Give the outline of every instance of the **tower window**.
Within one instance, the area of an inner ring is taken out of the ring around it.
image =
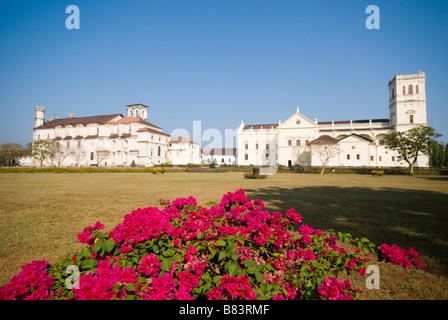
[[[245,148],[247,151],[248,147],[248,144],[245,144]]]
[[[350,160],[350,154],[347,154],[347,160]]]
[[[410,85],[408,87],[408,94],[413,94],[413,87],[414,86]]]
[[[417,84],[416,86],[416,90],[415,90],[417,95],[418,93],[419,95],[419,89],[418,91],[419,88]]]
[[[413,124],[414,122],[414,115],[410,115],[410,123]]]
[[[296,143],[297,146],[300,146],[301,143],[300,140],[297,140]]]
[[[255,144],[255,149],[258,149],[258,144]]]
[[[402,92],[404,96],[406,93],[406,89],[404,85],[402,88]]]
[[[292,145],[292,141],[290,140],[288,140],[288,146],[291,146]]]
[[[245,159],[247,162],[248,158],[248,154],[245,154]]]
[[[357,154],[357,160],[360,160],[360,154]]]

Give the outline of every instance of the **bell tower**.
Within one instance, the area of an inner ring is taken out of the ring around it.
[[[44,117],[45,119],[45,109],[42,105],[42,107],[36,106],[35,109],[35,128],[43,125],[45,122]]]
[[[127,105],[127,118],[133,118],[137,117],[143,119],[143,120],[147,120],[148,116],[148,107],[144,105],[140,104],[135,104],[131,105]]]
[[[425,73],[419,71],[417,74],[411,74],[407,75],[397,74],[389,81],[389,102],[390,122],[396,131],[404,131],[409,129],[418,125],[427,125],[426,102],[425,81],[426,77]]]

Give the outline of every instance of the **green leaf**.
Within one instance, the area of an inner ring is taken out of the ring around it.
[[[255,274],[256,271],[254,267],[249,267],[246,269],[247,273],[251,274]]]
[[[182,258],[183,257],[179,254],[176,254],[172,259],[177,262],[180,263]]]
[[[86,270],[90,270],[98,266],[98,261],[95,259],[86,259],[88,260],[84,260],[80,265],[80,268]]]
[[[231,277],[234,276],[237,269],[237,267],[233,262],[229,267],[228,272]]]
[[[225,241],[221,240],[217,240],[215,244],[217,245],[215,246],[226,246],[227,244]]]
[[[171,270],[172,259],[166,258],[167,259],[163,259],[161,263],[161,270],[166,272],[170,272]]]
[[[106,252],[110,253],[113,249],[115,245],[115,240],[112,238],[106,240],[102,242],[102,247]]]
[[[256,262],[250,259],[245,259],[244,261],[244,265],[247,267],[252,267],[256,265]]]
[[[162,255],[165,257],[172,257],[176,252],[176,250],[174,249],[168,249],[164,251],[163,251]]]
[[[339,232],[337,233],[340,240],[341,241],[343,241],[344,237],[344,234],[341,232]]]
[[[207,272],[206,272],[200,277],[204,280],[208,280],[212,281],[211,275]]]
[[[270,263],[265,265],[264,265],[268,271],[274,271],[276,270],[273,264],[274,263]]]
[[[259,272],[255,272],[255,276],[258,282],[260,282],[260,283],[264,281],[264,279],[263,275]]]
[[[197,239],[201,240],[204,239],[205,233],[200,233],[197,235]]]
[[[133,283],[130,283],[126,285],[125,289],[128,291],[135,291],[135,287]]]
[[[226,247],[226,251],[232,253],[236,252],[236,251],[239,247],[235,245],[231,244]]]
[[[81,252],[77,257],[77,261],[81,260],[83,258],[91,257],[91,253],[89,249],[90,248],[84,248]]]
[[[128,295],[126,298],[126,300],[135,300],[135,295]]]
[[[227,256],[227,252],[225,251],[221,251],[218,257],[218,261],[219,261],[223,259]]]
[[[97,253],[101,250],[102,246],[100,243],[98,243],[93,247],[93,251],[96,253]]]

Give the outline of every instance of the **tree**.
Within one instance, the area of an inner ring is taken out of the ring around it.
[[[69,155],[69,150],[67,147],[63,147],[60,143],[56,142],[54,144],[54,158],[56,161],[59,168],[63,162]]]
[[[444,167],[447,168],[448,168],[448,143],[446,143],[445,148]]]
[[[398,152],[398,159],[408,162],[410,174],[413,174],[414,166],[419,155],[428,155],[430,150],[431,141],[435,138],[442,136],[432,128],[433,127],[421,125],[405,131],[401,132],[394,132],[386,136],[383,140],[384,143],[388,149]]]
[[[96,154],[97,165],[100,166],[101,162],[108,158],[111,152],[108,150],[98,150],[94,153]]]
[[[55,158],[55,154],[56,144],[58,144],[58,142],[50,140],[38,140],[40,141],[36,141],[33,143],[32,152],[32,156],[35,160],[39,162],[41,167],[43,166],[43,162],[46,161],[54,160]]]
[[[15,160],[25,155],[25,149],[22,145],[15,143],[5,143],[7,144],[2,144],[0,147],[0,162],[5,163],[9,166],[11,166],[14,160]]]
[[[340,153],[340,147],[338,143],[336,142],[330,142],[322,140],[321,141],[317,141],[311,144],[312,155],[313,154],[314,154],[318,157],[321,162],[322,166],[322,169],[320,173],[322,175],[324,172],[326,167],[332,158],[333,158]]]
[[[434,167],[439,168],[444,167],[445,163],[445,145],[441,143],[434,140],[432,140],[431,142],[430,140],[429,155],[429,163],[431,167]]]
[[[84,148],[78,147],[74,147],[69,150],[70,157],[71,156],[75,161],[75,163],[78,167],[85,155],[85,151]]]

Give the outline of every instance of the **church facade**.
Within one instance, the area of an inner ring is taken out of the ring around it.
[[[263,124],[245,124],[243,120],[238,129],[238,165],[268,166],[273,167],[277,165],[290,166],[298,165],[303,166],[322,166],[318,149],[320,142],[325,141],[329,144],[336,144],[338,151],[330,160],[327,166],[350,167],[392,167],[407,166],[407,163],[398,160],[398,154],[394,151],[388,150],[383,143],[384,136],[396,131],[404,131],[420,125],[427,125],[425,82],[426,76],[422,71],[416,74],[402,75],[396,74],[389,82],[389,119],[370,119],[320,122],[316,119],[312,121],[300,112],[299,108],[290,118],[283,122]],[[419,156],[416,166],[425,167],[429,165],[427,156]]]
[[[187,162],[200,163],[200,149],[198,144],[188,141],[181,137],[172,137],[168,134],[163,132],[161,128],[147,121],[148,113],[148,107],[141,104],[127,105],[126,117],[120,114],[115,114],[85,117],[77,117],[73,114],[68,114],[66,119],[51,118],[45,121],[45,108],[39,106],[35,108],[35,126],[33,132],[33,142],[41,140],[58,141],[64,157],[61,166],[128,166],[132,165],[141,166],[151,166],[169,163],[176,164],[183,164]],[[57,160],[53,159],[43,165],[55,165]],[[38,165],[34,161],[31,165]]]

